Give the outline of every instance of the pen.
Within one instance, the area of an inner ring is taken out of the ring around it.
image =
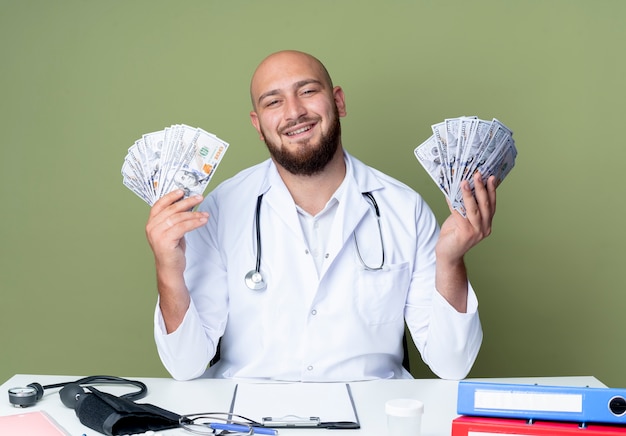
[[[252,427],[254,434],[267,435],[277,435],[278,431],[274,429],[262,427],[250,426],[238,424],[216,423],[210,423],[209,428],[216,430],[223,430],[237,432],[248,433]]]

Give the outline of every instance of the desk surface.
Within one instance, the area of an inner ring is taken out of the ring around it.
[[[361,425],[361,430],[337,430],[336,436],[358,435],[363,436],[386,435],[386,417],[384,407],[386,400],[394,398],[414,398],[423,401],[425,406],[422,424],[422,436],[449,436],[451,432],[451,421],[457,417],[456,408],[458,382],[436,379],[418,379],[414,380],[380,380],[350,383]],[[165,378],[132,378],[144,381],[148,387],[148,395],[138,402],[150,403],[180,414],[187,414],[214,411],[228,411],[234,387],[239,381],[220,379],[200,379],[183,382]],[[44,410],[71,434],[92,436],[99,434],[80,423],[73,410],[65,407],[60,401],[57,389],[46,391],[42,399],[33,407],[21,409],[13,407],[8,400],[8,389],[27,385],[34,382],[44,385],[77,380],[79,376],[25,375],[20,374],[12,377],[0,387],[4,400],[0,401],[0,416],[16,414],[37,410]],[[486,379],[474,379],[512,383],[536,383],[550,385],[605,387],[599,380],[590,376],[578,377],[541,377]],[[312,435],[312,430],[280,429],[280,436],[299,435]],[[117,395],[129,392],[129,387],[106,386],[102,389]],[[160,432],[163,436],[192,434],[181,429],[175,429]]]

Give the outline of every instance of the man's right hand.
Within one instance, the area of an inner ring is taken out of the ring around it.
[[[203,196],[193,196],[182,200],[184,194],[182,190],[176,190],[165,195],[152,206],[146,226],[146,235],[154,255],[161,309],[168,332],[174,331],[182,321],[189,304],[189,295],[185,284],[183,275],[186,263],[185,258],[185,244],[184,235],[188,232],[205,225],[208,219],[208,213],[192,211],[193,208],[202,202]]]

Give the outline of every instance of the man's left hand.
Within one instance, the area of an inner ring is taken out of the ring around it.
[[[496,178],[492,176],[488,178],[487,182],[483,183],[481,174],[477,172],[474,176],[475,195],[473,195],[468,181],[462,181],[461,186],[466,213],[465,218],[457,211],[450,208],[451,214],[442,225],[440,234],[436,249],[438,260],[452,262],[459,261],[468,251],[491,233],[492,229],[492,222],[496,209]]]

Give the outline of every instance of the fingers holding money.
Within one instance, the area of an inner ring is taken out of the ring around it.
[[[496,210],[496,176],[490,176],[484,184],[481,173],[474,174],[474,195],[468,182],[462,183],[463,195],[463,200],[465,205],[466,215],[467,219],[474,229],[475,237],[480,240],[490,235],[492,227],[492,223]]]
[[[181,237],[186,233],[206,223],[208,216],[207,212],[193,211],[193,208],[202,202],[203,198],[200,194],[183,199],[184,192],[180,189],[167,194],[157,201],[151,209],[147,226],[151,229],[164,232],[172,230]]]
[[[146,227],[146,235],[149,243],[156,257],[176,257],[184,254],[183,238],[186,233],[204,225],[208,219],[208,212],[193,211],[193,208],[202,202],[203,197],[199,195],[183,198],[184,194],[183,190],[176,190],[165,195],[155,203],[151,209]]]

